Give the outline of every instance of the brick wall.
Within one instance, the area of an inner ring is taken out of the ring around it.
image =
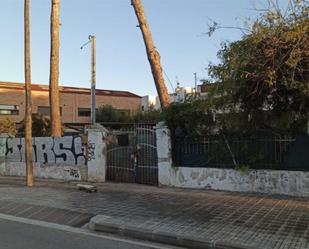
[[[60,93],[60,97],[62,112],[62,123],[90,123],[90,117],[82,117],[78,116],[78,108],[90,108],[90,95],[86,93],[64,92]],[[10,89],[4,88],[0,86],[0,105],[17,105],[19,108],[19,115],[0,115],[0,121],[7,117],[13,121],[18,123],[22,121],[24,117],[25,109],[25,98],[23,89],[16,89],[14,88]],[[141,98],[137,96],[114,96],[96,95],[96,103],[97,107],[104,105],[112,105],[115,109],[126,110],[132,113],[139,111],[141,107]],[[45,107],[49,107],[49,94],[48,90],[42,91],[32,90],[33,113],[37,113],[39,106]]]

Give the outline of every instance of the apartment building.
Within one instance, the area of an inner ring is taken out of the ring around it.
[[[181,103],[193,96],[194,96],[196,90],[192,87],[180,87],[180,83],[177,83],[177,87],[175,89],[173,93],[169,93],[169,97],[170,103]],[[148,95],[147,96],[143,96],[141,100],[141,108],[143,112],[152,109],[157,110],[161,109],[160,101],[158,96],[154,96]]]
[[[89,88],[81,88],[61,86],[59,87],[60,95],[60,101],[62,122],[65,124],[89,124],[91,121],[90,116],[91,96],[91,92]],[[25,92],[23,83],[5,82],[0,82],[0,121],[7,117],[19,124],[24,118],[25,110]],[[133,93],[126,91],[106,90],[96,89],[96,106],[97,108],[103,105],[110,105],[122,112],[125,112],[131,114],[141,110],[141,97]],[[49,85],[32,84],[32,108],[33,113],[41,113],[47,115],[50,113],[49,100]]]

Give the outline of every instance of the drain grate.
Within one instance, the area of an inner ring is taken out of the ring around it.
[[[0,201],[0,213],[11,215],[24,218],[28,218],[53,223],[75,227],[80,227],[84,225],[89,222],[89,221],[94,215],[92,214],[75,211],[57,208],[48,207],[36,205],[32,205],[23,203],[19,203],[8,201]]]

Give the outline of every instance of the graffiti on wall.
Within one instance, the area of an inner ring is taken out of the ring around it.
[[[90,161],[94,159],[95,159],[95,143],[93,143],[89,141],[88,141],[86,145],[86,157],[88,161]]]
[[[6,148],[5,143],[5,142],[4,138],[0,138],[0,157],[4,155],[5,155]]]
[[[55,138],[51,137],[43,137],[33,138],[33,162],[37,162],[45,164],[54,164],[77,165],[85,165],[87,161],[85,154],[87,145],[82,144],[82,140],[81,137],[66,136],[64,137]],[[6,153],[5,153],[7,161],[20,162],[25,162],[25,142],[24,138],[8,138],[6,142]]]
[[[71,169],[64,170],[66,171],[70,174],[69,175],[75,178],[79,178],[80,176],[80,174],[78,170],[70,168]]]

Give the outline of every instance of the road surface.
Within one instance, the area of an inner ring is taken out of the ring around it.
[[[4,249],[53,249],[117,249],[171,249],[177,247],[173,247],[146,242],[137,241],[115,237],[111,235],[105,235],[93,233],[83,228],[76,228],[44,222],[10,216],[8,215],[0,214],[0,248]]]

